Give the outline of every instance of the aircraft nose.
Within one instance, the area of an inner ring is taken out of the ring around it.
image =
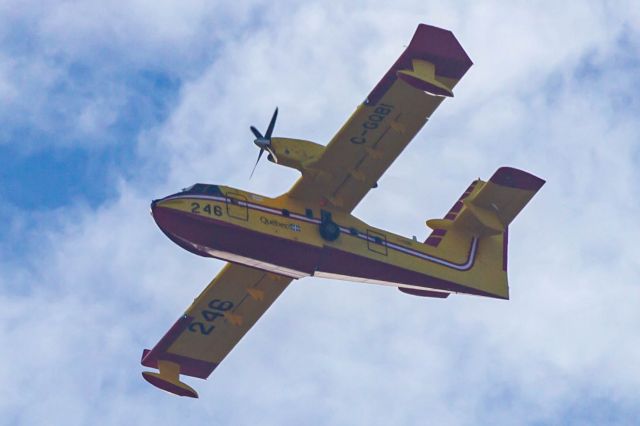
[[[152,200],[151,204],[150,205],[150,213],[153,218],[154,211],[156,207],[157,203],[160,200]]]
[[[187,250],[201,256],[211,256],[206,252],[201,250],[198,246],[205,246],[214,240],[215,231],[208,223],[204,223],[200,218],[172,206],[168,206],[164,199],[160,199],[151,201],[151,214],[153,219],[162,232],[175,243]]]

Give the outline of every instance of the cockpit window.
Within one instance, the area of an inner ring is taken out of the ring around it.
[[[209,185],[198,183],[187,188],[183,189],[183,193],[198,194],[217,195],[221,195],[221,191],[217,185]]]
[[[204,193],[204,192],[206,185],[197,183],[199,184],[195,184],[189,187],[184,189],[183,191],[189,193]]]
[[[214,185],[208,185],[205,191],[207,195],[221,195],[221,192],[218,186]]]
[[[195,184],[192,191],[199,194],[205,193],[205,192],[207,185],[201,184]]]

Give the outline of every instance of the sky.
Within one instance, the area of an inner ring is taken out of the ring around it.
[[[218,424],[509,425],[634,424],[640,416],[640,256],[637,250],[640,189],[640,8],[632,1],[529,2],[457,1],[264,2],[150,1],[0,1],[0,255],[0,418],[8,425]],[[274,197],[286,191],[298,173],[263,161],[248,180],[257,152],[248,126],[265,127],[276,105],[281,109],[274,135],[307,139],[326,144],[400,54],[420,22],[452,30],[475,64],[425,127],[354,213],[368,223],[404,235],[427,236],[426,219],[441,217],[475,177],[487,178],[501,165],[520,167],[548,181],[510,228],[510,301],[459,295],[441,301],[409,296],[387,287],[309,278],[294,282],[207,381],[185,378],[200,393],[200,400],[173,397],[145,383],[140,374],[141,349],[151,348],[224,264],[183,251],[160,232],[149,215],[149,202],[199,181],[227,185]]]

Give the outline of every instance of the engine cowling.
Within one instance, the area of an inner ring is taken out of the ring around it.
[[[321,157],[325,148],[324,146],[310,141],[298,139],[274,137],[271,140],[271,149],[275,154],[277,158],[277,164],[283,165],[292,168],[296,169],[302,172]],[[272,162],[276,162],[272,155],[268,155],[268,160]]]

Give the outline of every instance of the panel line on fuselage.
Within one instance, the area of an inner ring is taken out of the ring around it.
[[[338,225],[340,232],[370,242],[380,244],[394,250],[453,269],[460,271],[467,271],[473,266],[476,257],[478,244],[478,237],[473,236],[466,261],[462,263],[457,263],[431,255],[414,250],[397,244],[386,241],[378,241],[373,237],[358,231],[357,234],[352,233],[352,229]],[[293,218],[307,223],[320,224],[320,219],[310,218],[302,214],[291,212],[286,217],[282,210],[240,200],[235,200],[240,206],[244,206],[251,209],[269,213],[283,217]],[[191,195],[180,195],[167,197],[163,200],[188,199],[199,199],[210,200],[220,202],[227,202],[226,197],[193,194]]]

